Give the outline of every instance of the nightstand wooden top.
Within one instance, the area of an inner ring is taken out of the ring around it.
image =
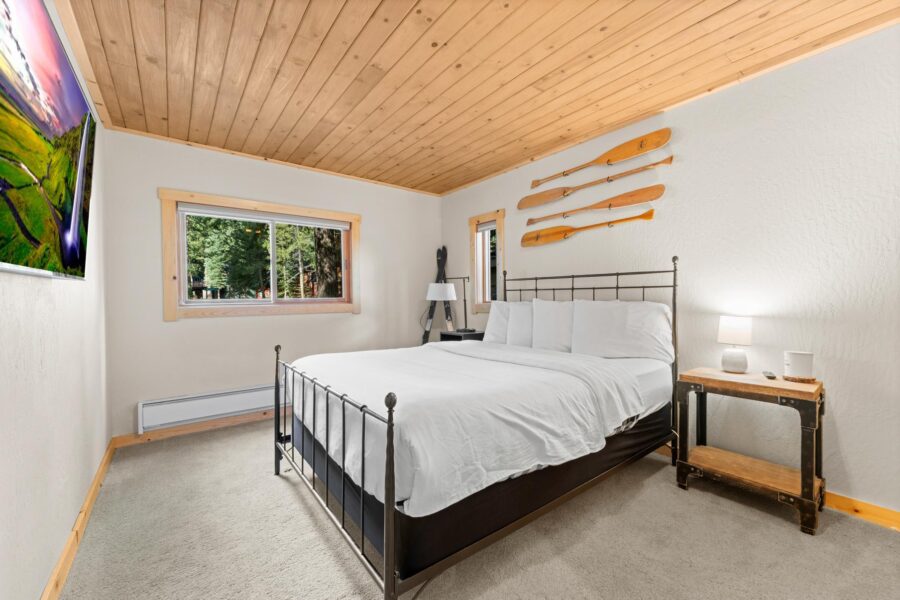
[[[733,374],[725,372],[719,369],[705,367],[693,369],[679,374],[679,381],[701,384],[717,388],[742,392],[788,397],[804,400],[817,401],[822,393],[823,385],[821,381],[813,383],[800,383],[787,381],[779,377],[773,380],[768,379],[760,373]]]

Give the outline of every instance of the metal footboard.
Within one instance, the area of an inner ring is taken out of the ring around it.
[[[274,469],[276,476],[281,474],[281,461],[286,460],[308,488],[373,578],[383,590],[385,599],[395,599],[397,595],[397,583],[395,513],[394,410],[397,400],[393,392],[386,395],[387,418],[352,400],[345,394],[339,395],[328,386],[300,371],[280,359],[281,345],[275,346],[276,364],[274,395]],[[382,576],[366,551],[366,514],[365,501],[366,463],[365,456],[367,419],[373,419],[385,425],[386,431],[385,446],[383,565]],[[346,503],[347,411],[356,411],[361,418],[360,461],[359,539],[348,529]],[[332,403],[340,402],[341,420],[341,452],[340,469],[341,485],[339,502],[330,501],[331,490],[329,462],[332,444],[330,419]],[[317,418],[319,402],[325,402],[325,481],[321,481],[316,469]],[[307,402],[311,403],[312,460],[308,464],[305,446],[307,437],[304,433]],[[300,456],[296,456],[297,420],[302,425],[299,434]],[[299,419],[293,412],[299,390]],[[307,388],[311,388],[311,398],[307,398]],[[292,412],[289,427],[285,421]],[[311,475],[306,473],[309,464]],[[324,482],[324,493],[321,489]]]

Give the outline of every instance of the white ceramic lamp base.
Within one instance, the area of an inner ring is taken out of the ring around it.
[[[745,350],[741,348],[726,348],[722,355],[721,366],[724,371],[732,373],[746,373],[748,369],[748,360]]]

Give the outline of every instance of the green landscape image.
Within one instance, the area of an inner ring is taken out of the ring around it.
[[[0,11],[0,164],[0,262],[84,277],[95,125],[83,96],[46,12],[39,0],[3,0],[5,11]]]

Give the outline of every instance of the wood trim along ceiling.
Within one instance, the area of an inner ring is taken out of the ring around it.
[[[57,0],[60,15],[102,122],[109,127],[442,195],[842,42],[899,22],[900,0],[464,0]]]

